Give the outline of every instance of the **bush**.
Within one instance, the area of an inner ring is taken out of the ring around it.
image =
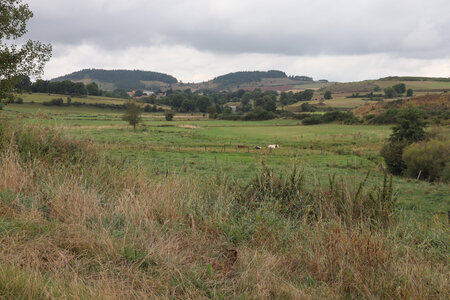
[[[65,103],[64,102],[62,98],[58,98],[45,102],[43,102],[44,105],[51,106],[61,106]]]
[[[360,123],[360,120],[351,113],[338,111],[333,111],[325,113],[322,117],[322,122],[325,123],[329,123],[337,121],[344,124],[353,124]]]
[[[166,112],[165,115],[165,119],[168,121],[172,121],[173,118],[175,114],[171,112]]]
[[[262,109],[254,109],[256,110],[247,113],[243,118],[243,120],[249,121],[250,120],[268,120],[276,118],[276,116],[273,112]]]
[[[406,165],[402,158],[403,150],[409,143],[405,141],[400,142],[392,142],[383,146],[380,153],[384,159],[388,169],[391,174],[398,175],[402,175],[405,169],[406,169]]]
[[[414,143],[405,148],[403,152],[402,158],[406,165],[406,170],[405,174],[410,177],[417,178],[420,172],[420,179],[426,179],[432,181],[440,180],[442,178],[448,181],[448,178],[443,178],[444,171],[448,167],[450,159],[450,140],[445,141],[433,140],[425,142]]]
[[[310,125],[321,124],[322,122],[322,117],[319,115],[312,115],[303,119],[302,124],[305,125]]]
[[[373,115],[373,117],[368,120],[368,123],[371,124],[385,125],[386,124],[396,124],[398,119],[398,115],[401,110],[399,109],[388,109],[388,110],[384,112],[377,115]]]

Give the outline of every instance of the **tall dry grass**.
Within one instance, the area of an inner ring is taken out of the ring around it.
[[[2,124],[3,128],[8,128],[8,134],[1,133],[0,174],[0,298],[46,299],[50,298],[99,299],[175,298],[186,299],[217,298],[276,298],[299,299],[337,298],[370,299],[446,299],[449,293],[448,246],[448,225],[436,217],[429,225],[392,219],[393,210],[390,203],[381,203],[381,198],[388,199],[390,188],[389,182],[380,183],[378,189],[335,180],[324,186],[305,187],[300,181],[264,173],[243,190],[222,180],[209,180],[169,177],[157,181],[147,176],[143,170],[122,168],[110,160],[91,153],[90,146],[68,140],[51,131]],[[29,135],[27,147],[19,146],[23,139],[17,138],[23,132]],[[69,149],[79,157],[75,160],[61,149]],[[42,143],[62,148],[49,150]],[[374,203],[387,205],[376,208]]]

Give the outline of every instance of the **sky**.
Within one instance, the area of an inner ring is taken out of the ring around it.
[[[49,79],[86,68],[119,69],[135,69],[167,73],[184,82],[202,82],[230,72],[261,70],[283,70],[289,75],[306,75],[318,79],[327,79],[333,81],[357,81],[395,75],[450,77],[450,0],[276,0],[126,0],[24,0],[35,14],[29,22],[26,38],[51,43],[53,47],[53,56],[45,68],[44,79]]]

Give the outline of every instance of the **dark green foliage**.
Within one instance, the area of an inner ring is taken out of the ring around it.
[[[302,123],[305,125],[311,125],[325,123],[338,122],[344,124],[354,124],[361,123],[361,121],[357,117],[352,114],[347,112],[337,111],[330,111],[332,112],[328,112],[323,115],[312,115],[305,118],[304,118]]]
[[[165,115],[165,119],[168,121],[172,121],[175,114],[171,112],[166,112]]]
[[[102,93],[97,84],[98,83],[92,82],[86,85],[87,93],[90,95],[97,96],[101,96],[102,94]]]
[[[311,115],[303,119],[302,124],[305,125],[310,125],[321,124],[322,122],[322,117],[319,115]]]
[[[114,70],[92,69],[86,69],[53,79],[56,81],[69,80],[73,80],[75,81],[87,78],[98,81],[112,83],[118,88],[130,89],[137,88],[145,88],[145,85],[140,81],[158,81],[170,84],[179,82],[175,77],[166,74],[148,71],[132,70]]]
[[[12,93],[15,86],[19,83],[19,90],[26,87],[29,83],[29,76],[39,76],[43,71],[44,66],[51,56],[51,44],[46,45],[36,41],[29,40],[20,46],[11,42],[21,37],[27,32],[27,22],[33,17],[33,13],[29,8],[28,4],[23,4],[21,0],[2,0],[0,4],[0,102],[10,103],[14,97]]]
[[[304,90],[306,91],[299,92],[294,94],[293,96],[296,101],[307,101],[311,100],[314,94],[314,90],[308,89]]]
[[[394,88],[390,87],[388,87],[384,89],[384,94],[385,98],[393,98],[397,96],[396,92],[395,92]]]
[[[415,107],[411,106],[406,109],[399,111],[397,118],[397,125],[392,128],[393,131],[390,137],[390,142],[399,142],[406,141],[409,143],[420,141],[424,139],[425,133],[424,128],[426,127],[426,123],[423,118],[424,116],[423,112]]]
[[[214,78],[214,81],[222,86],[234,85],[239,84],[251,82],[256,82],[261,80],[264,78],[287,78],[287,75],[281,71],[271,70],[266,72],[260,71],[249,71],[237,72],[231,73]]]
[[[398,94],[402,94],[406,92],[406,87],[404,83],[400,83],[398,84],[397,84],[392,87],[395,91]]]
[[[197,106],[199,111],[203,113],[205,113],[208,107],[212,104],[210,98],[206,96],[200,96],[197,100],[196,106]]]
[[[324,94],[324,99],[328,99],[326,100],[332,99],[332,94],[330,90],[327,90]]]
[[[31,91],[31,86],[32,84],[29,76],[25,75],[20,75],[19,77],[18,75],[18,80],[15,86],[15,90],[21,92],[27,92]]]
[[[402,158],[404,148],[409,144],[405,141],[401,142],[391,142],[384,145],[381,150],[380,154],[384,159],[388,169],[391,174],[398,175],[402,175],[406,168],[406,164]]]
[[[408,89],[406,92],[406,96],[408,97],[412,97],[413,95],[413,89]]]
[[[424,142],[414,143],[405,148],[403,152],[402,158],[406,165],[406,175],[410,177],[424,179],[434,181],[441,179],[448,180],[448,178],[443,178],[445,169],[449,167],[450,161],[450,140],[445,141],[431,140]]]
[[[57,98],[53,99],[49,101],[43,102],[43,105],[50,106],[61,106],[65,103],[64,102],[62,98]]]
[[[69,81],[67,80],[59,82],[51,82],[42,80],[38,80],[32,84],[31,89],[33,92],[42,93],[49,93],[69,95],[85,96],[88,92],[85,85],[81,82],[76,83],[76,82]]]
[[[416,108],[411,106],[406,109],[398,111],[397,120],[398,124],[392,128],[393,131],[389,139],[389,144],[384,145],[380,153],[383,157],[389,170],[392,174],[399,175],[403,174],[403,173],[406,168],[406,163],[404,162],[402,157],[404,148],[412,143],[423,140],[425,137],[425,133],[424,129],[426,125],[425,121],[423,119],[423,113]]]
[[[253,111],[247,113],[243,118],[243,120],[249,121],[252,120],[268,120],[276,118],[276,116],[273,112],[258,108]]]
[[[372,115],[372,117],[368,119],[368,123],[371,124],[377,124],[381,125],[388,124],[393,124],[397,123],[399,112],[400,114],[401,109],[389,109],[377,115]]]
[[[330,111],[332,112],[328,112],[323,115],[322,116],[322,123],[326,123],[337,122],[345,124],[355,124],[360,123],[360,120],[355,116],[352,113],[339,111]]]
[[[315,106],[311,105],[308,103],[302,103],[301,106],[302,112],[314,112],[318,109]]]

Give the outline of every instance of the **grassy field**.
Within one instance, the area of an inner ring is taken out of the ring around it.
[[[191,299],[446,299],[449,292],[448,242],[450,237],[447,214],[450,210],[449,185],[396,177],[386,177],[379,150],[391,131],[389,126],[323,124],[305,127],[299,120],[281,119],[254,122],[210,120],[200,115],[176,114],[174,121],[165,121],[162,114],[143,114],[143,122],[134,130],[121,120],[122,112],[89,108],[55,107],[27,104],[11,104],[0,112],[0,284],[0,298],[21,299],[71,298],[78,299],[137,299],[144,298]],[[268,144],[279,144],[281,148],[269,150]],[[237,148],[239,144],[250,148]],[[449,135],[449,128],[442,128]]]
[[[257,173],[262,161],[277,170],[283,170],[295,164],[302,166],[321,180],[326,180],[328,174],[333,173],[357,179],[370,171],[374,181],[382,177],[382,160],[379,154],[379,150],[391,131],[389,126],[346,125],[326,124],[311,126],[303,126],[299,120],[279,119],[255,122],[210,120],[199,115],[177,114],[174,121],[166,121],[161,113],[143,114],[143,123],[134,131],[123,121],[119,112],[92,108],[50,107],[31,113],[33,106],[16,104],[7,106],[6,111],[10,118],[24,117],[25,122],[53,127],[76,139],[92,141],[99,150],[120,159],[128,164],[137,163],[144,166],[151,174],[163,174],[170,173],[186,176],[194,175],[209,178],[217,176],[226,176],[241,183],[246,182]],[[402,178],[395,178],[399,199],[405,209],[413,209],[419,207],[418,211],[450,211],[450,203],[444,199],[449,187],[445,185],[434,185],[421,181],[413,181]],[[270,151],[265,147],[270,144],[279,144],[281,148]],[[236,149],[237,145],[247,145],[249,149]],[[263,148],[255,151],[255,145]],[[353,102],[358,99],[345,99]]]
[[[21,94],[18,94],[17,97],[21,97],[25,103],[35,102],[36,103],[41,103],[50,101],[56,98],[62,98],[66,104],[67,100],[67,96],[53,94],[33,93],[31,94],[25,93]],[[119,104],[123,104],[125,101],[124,99],[96,96],[87,96],[85,97],[71,97],[72,102],[91,103]]]

